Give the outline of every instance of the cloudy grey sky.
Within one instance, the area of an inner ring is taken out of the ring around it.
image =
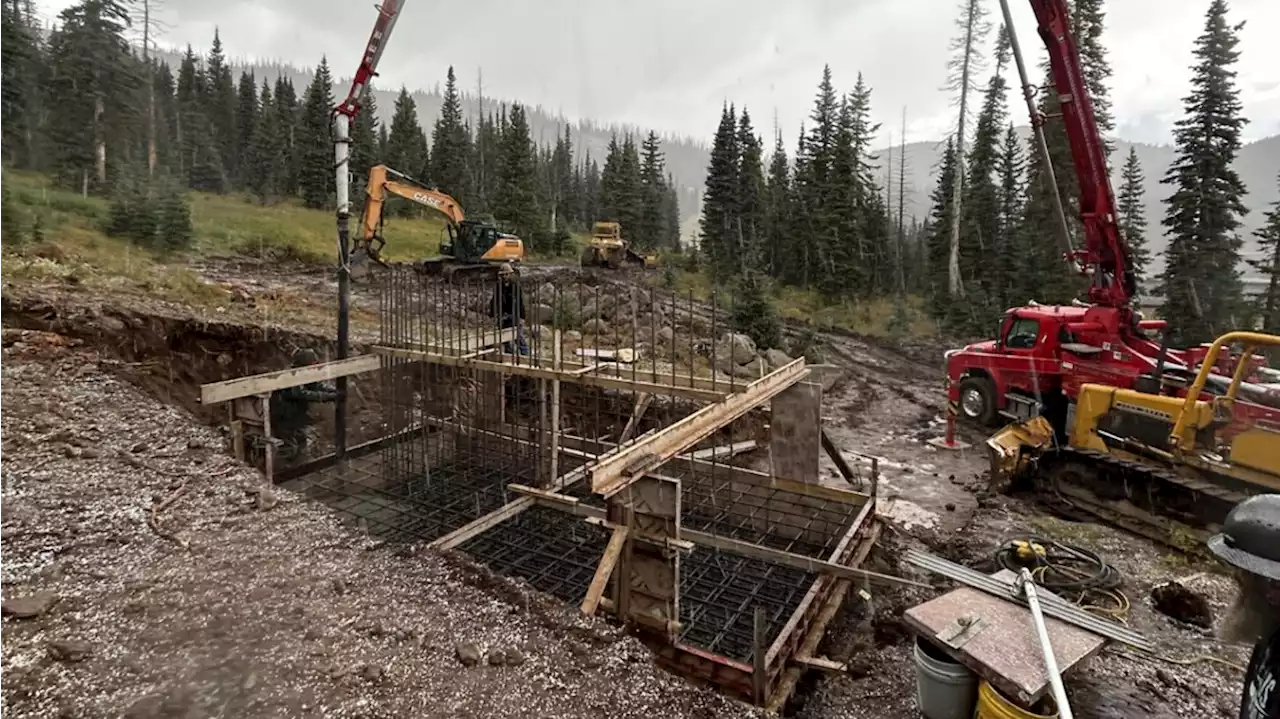
[[[473,90],[481,68],[486,95],[541,105],[569,116],[630,123],[710,139],[723,101],[749,106],[758,128],[768,135],[776,117],[790,146],[809,108],[824,63],[830,63],[839,89],[851,89],[860,70],[872,88],[876,119],[897,138],[902,108],[907,107],[909,140],[939,139],[954,120],[945,84],[949,41],[957,13],[954,0],[630,0],[408,0],[381,66],[380,85],[431,89],[453,63],[464,86]],[[338,77],[351,75],[375,17],[371,0],[159,0],[168,26],[162,44],[206,48],[216,26],[231,57],[283,60],[311,67],[325,54]],[[1192,42],[1202,29],[1208,0],[1113,0],[1108,7],[1106,40],[1114,73],[1111,86],[1121,136],[1132,141],[1167,142],[1187,88]],[[1272,0],[1230,0],[1232,21],[1248,21],[1241,35],[1238,77],[1251,139],[1280,133],[1280,43],[1267,31],[1280,27],[1280,4]],[[1028,2],[1014,0],[1015,23],[1029,63],[1037,62],[1043,53]],[[72,0],[41,0],[37,4],[49,19]],[[993,27],[999,22],[999,4],[988,0]]]

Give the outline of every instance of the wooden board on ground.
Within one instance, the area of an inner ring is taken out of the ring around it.
[[[904,618],[911,628],[987,680],[1009,698],[1024,706],[1030,706],[1049,690],[1048,676],[1030,612],[1027,608],[969,587],[962,587],[905,611]],[[1102,636],[1046,616],[1046,628],[1060,671],[1065,674],[1081,662],[1101,650],[1106,641]],[[945,645],[938,637],[954,631],[957,621],[964,617],[981,619],[981,626],[956,649]],[[1006,569],[993,576],[1012,582],[1015,576]]]

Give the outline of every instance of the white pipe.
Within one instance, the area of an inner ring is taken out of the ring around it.
[[[335,182],[337,209],[337,215],[339,223],[350,216],[350,169],[349,165],[350,147],[349,131],[350,127],[350,118],[342,112],[336,112],[334,118]],[[339,262],[345,265],[348,259],[341,246],[341,238],[339,238]]]
[[[1051,687],[1058,710],[1060,719],[1074,719],[1069,705],[1045,624],[1036,592],[1035,583],[1029,570],[1025,567],[1020,570],[1019,583],[1027,599],[1042,652]]]

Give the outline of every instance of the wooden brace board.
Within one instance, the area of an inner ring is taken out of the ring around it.
[[[803,379],[807,374],[804,359],[800,358],[748,386],[742,391],[697,411],[663,430],[647,435],[621,447],[610,456],[605,456],[591,472],[592,491],[607,496],[614,494],[633,481],[687,450],[713,433]]]
[[[487,360],[469,359],[445,353],[381,346],[374,346],[373,351],[380,355],[521,376],[551,380],[561,380],[583,385],[628,391],[648,392],[653,394],[677,396],[700,401],[719,402],[729,395],[727,384],[724,391],[719,391],[594,374],[576,374],[574,369],[558,370],[529,363],[521,364]]]
[[[373,371],[381,368],[381,358],[376,355],[362,355],[354,357],[303,367],[292,368],[201,385],[201,403],[208,405],[321,381]]]

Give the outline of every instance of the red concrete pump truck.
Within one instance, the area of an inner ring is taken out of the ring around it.
[[[1090,279],[1087,304],[1047,305],[1033,303],[1006,311],[995,339],[948,351],[945,356],[948,379],[948,426],[943,446],[955,447],[955,421],[957,412],[972,423],[991,427],[1001,415],[1018,421],[1042,414],[1057,427],[1067,426],[1070,407],[1085,382],[1129,389],[1142,384],[1144,376],[1158,385],[1162,375],[1185,373],[1189,379],[1209,346],[1174,351],[1145,333],[1165,329],[1165,321],[1145,320],[1131,307],[1137,286],[1130,250],[1116,223],[1116,206],[1107,171],[1106,155],[1070,28],[1067,0],[1031,0],[1040,36],[1048,50],[1053,80],[1079,186],[1079,214],[1083,227],[1083,248],[1074,248],[1056,191],[1054,197],[1067,248],[1065,259]],[[1046,118],[1039,114],[1015,38],[1013,49],[1045,166],[1051,166],[1042,126]],[[1225,353],[1219,369],[1228,373],[1236,360]],[[1011,18],[1004,0],[1006,23]]]

